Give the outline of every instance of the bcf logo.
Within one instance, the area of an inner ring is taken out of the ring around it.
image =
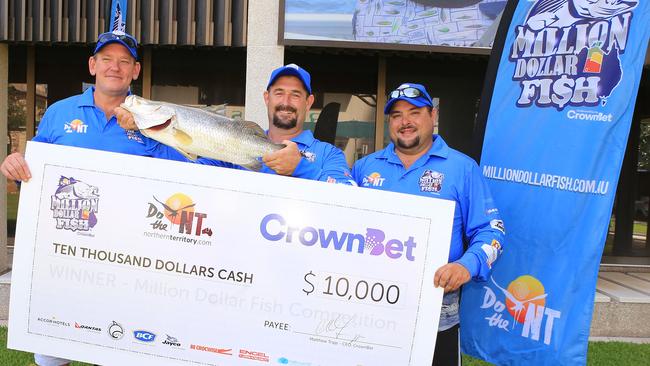
[[[145,330],[137,330],[133,332],[136,339],[143,342],[153,342],[157,336],[153,333],[149,332]]]

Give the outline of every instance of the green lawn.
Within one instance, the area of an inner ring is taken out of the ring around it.
[[[588,348],[587,365],[592,366],[633,366],[650,365],[650,344],[638,344],[618,342],[590,342]],[[463,356],[463,366],[488,366],[492,364],[467,356]]]
[[[5,366],[34,366],[33,354],[29,353],[7,349],[7,327],[0,327],[0,342],[1,346],[0,351],[0,365]],[[78,362],[74,362],[70,365],[75,366],[90,366],[89,364]]]
[[[588,352],[588,365],[593,366],[611,366],[609,365],[625,366],[650,365],[650,344],[637,344],[617,342],[590,342]],[[7,339],[7,327],[0,327],[0,341],[2,346],[0,349],[0,365],[5,366],[34,366],[32,353],[10,350],[6,349]],[[463,366],[489,366],[490,364],[467,356],[463,356]],[[90,365],[73,361],[72,366],[90,366]]]
[[[638,344],[618,342],[590,342],[588,348],[587,365],[592,366],[631,366],[650,365],[650,344]],[[488,366],[492,364],[467,356],[463,356],[463,366]]]

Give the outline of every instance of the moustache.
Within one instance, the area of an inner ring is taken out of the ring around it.
[[[289,112],[296,113],[297,111],[297,109],[291,106],[287,105],[278,105],[275,109],[276,112]]]
[[[398,131],[399,133],[403,132],[407,129],[414,129],[414,130],[416,129],[415,126],[411,125],[405,125],[407,126],[400,127]]]

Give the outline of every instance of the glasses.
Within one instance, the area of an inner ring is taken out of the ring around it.
[[[390,92],[389,97],[392,99],[397,98],[401,96],[404,96],[410,98],[414,98],[418,97],[423,96],[428,99],[424,93],[420,90],[416,88],[412,87],[407,87],[405,88],[399,89],[393,90],[395,91]]]
[[[123,33],[107,32],[102,34],[98,37],[97,44],[103,44],[109,41],[118,40],[124,42],[129,48],[136,49],[138,44],[136,40],[130,35]]]

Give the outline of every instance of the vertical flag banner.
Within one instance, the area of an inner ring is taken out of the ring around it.
[[[112,0],[111,11],[111,16],[110,31],[126,32],[127,0]]]
[[[481,160],[481,165],[504,221],[507,237],[503,255],[495,265],[490,280],[483,283],[473,282],[464,287],[461,309],[461,339],[463,352],[500,365],[585,365],[598,268],[604,245],[650,33],[650,0],[520,0],[516,4],[501,53],[495,48],[492,57],[498,57],[498,68],[491,97]]]

